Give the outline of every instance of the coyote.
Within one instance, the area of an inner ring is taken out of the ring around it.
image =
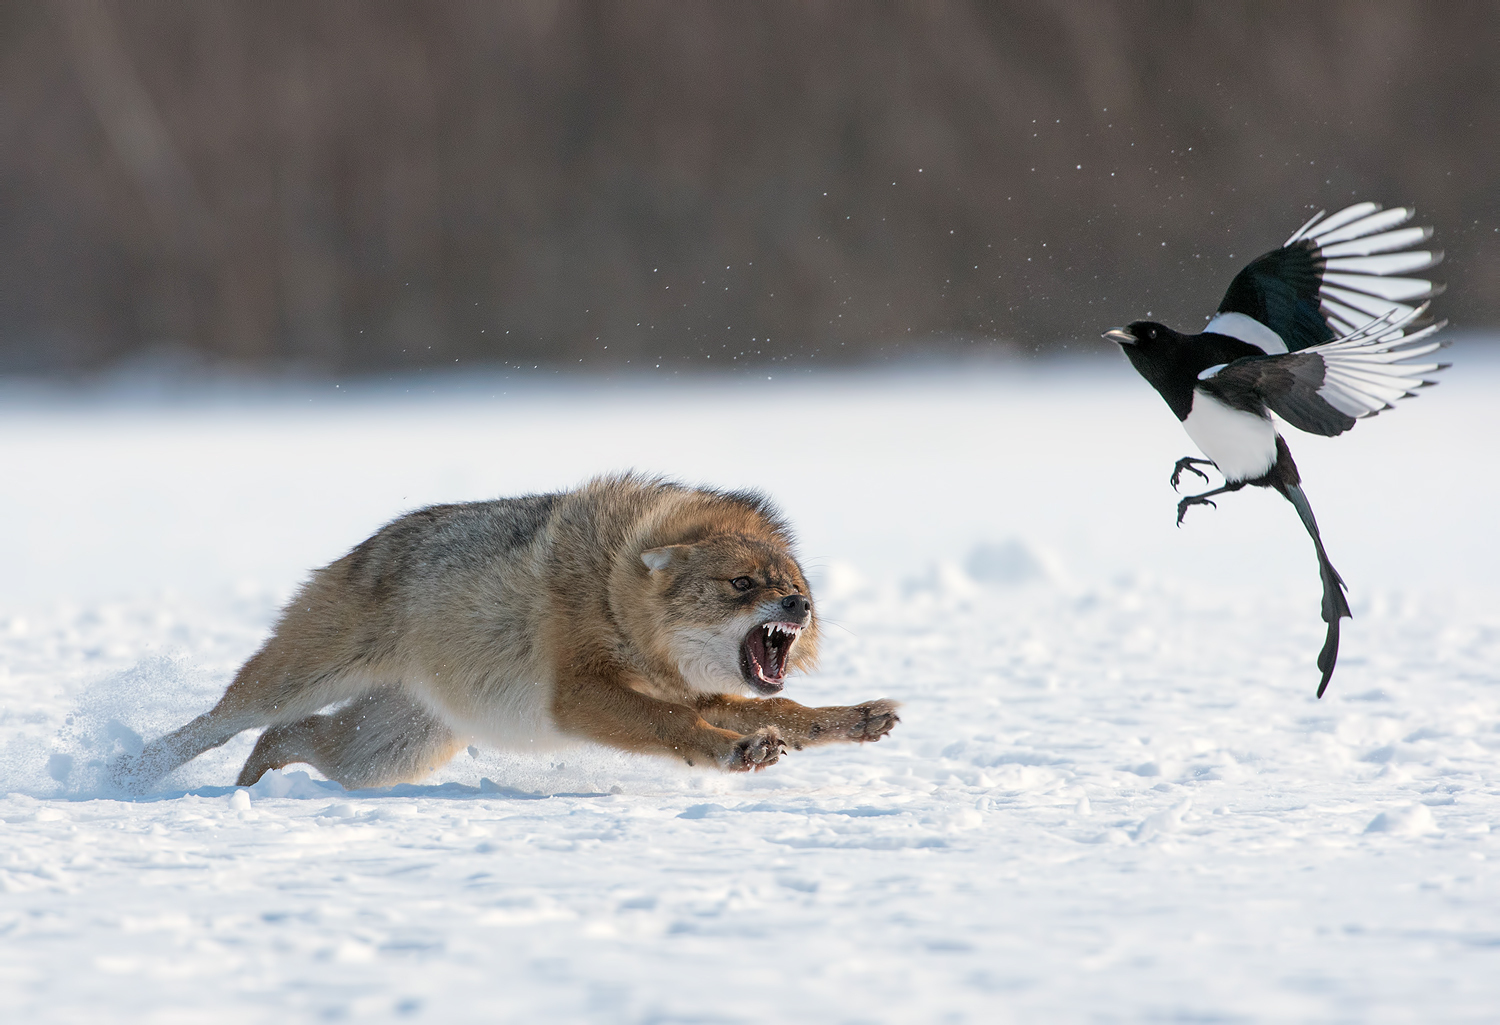
[[[265,728],[236,782],[251,786],[268,770],[305,762],[349,789],[416,781],[471,743],[535,752],[584,740],[730,771],[758,770],[777,762],[787,746],[876,741],[897,724],[896,702],[879,699],[854,706],[809,708],[779,696],[789,671],[810,669],[816,660],[818,625],[810,589],[791,549],[791,532],[767,499],[755,492],[725,492],[628,475],[598,478],[573,491],[427,508],[402,516],[310,578],[284,610],[270,639],[245,663],[213,709],[114,765],[117,782],[138,791],[190,759],[248,729]]]

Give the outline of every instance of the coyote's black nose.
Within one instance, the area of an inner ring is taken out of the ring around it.
[[[783,597],[781,604],[784,609],[800,616],[805,616],[810,610],[811,604],[809,599],[799,594],[794,594]]]

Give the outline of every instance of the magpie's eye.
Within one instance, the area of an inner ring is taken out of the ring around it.
[[[732,579],[730,582],[732,587],[738,591],[747,591],[753,587],[755,583],[748,577],[743,576]]]
[[[1155,329],[1151,329],[1148,333],[1148,337],[1153,340],[1157,338],[1157,332]]]

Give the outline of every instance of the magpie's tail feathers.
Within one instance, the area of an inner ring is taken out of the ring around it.
[[[1298,484],[1283,485],[1283,493],[1293,505],[1314,543],[1318,559],[1323,591],[1321,613],[1327,627],[1325,643],[1317,659],[1317,665],[1323,675],[1316,696],[1321,699],[1330,680],[1336,663],[1339,643],[1339,619],[1353,617],[1344,592],[1345,585],[1341,577],[1328,559],[1310,504]]]
[[[1340,624],[1340,618],[1353,618],[1343,591],[1343,581],[1328,559],[1321,543],[1314,533],[1323,588],[1322,617],[1327,625],[1325,642],[1317,658],[1317,666],[1322,675],[1316,694],[1317,699],[1322,697],[1332,676],[1338,655]]]

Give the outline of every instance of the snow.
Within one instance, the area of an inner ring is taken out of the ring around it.
[[[1499,363],[1460,343],[1443,385],[1333,441],[1288,435],[1354,612],[1327,698],[1315,701],[1319,577],[1294,512],[1273,495],[1240,492],[1174,526],[1171,462],[1192,449],[1170,413],[1124,363],[718,380],[530,383],[491,377],[360,386],[0,394],[0,921],[0,1000],[8,1020],[672,1022],[1483,1022],[1500,1006],[1500,546],[1493,543]],[[100,763],[207,708],[307,569],[336,557],[394,514],[423,504],[569,486],[595,473],[632,467],[771,493],[797,526],[828,629],[821,671],[789,682],[790,697],[820,705],[888,695],[904,702],[902,725],[878,745],[795,752],[764,773],[731,777],[586,747],[540,759],[483,750],[461,755],[425,785],[351,794],[296,768],[243,790],[227,786],[254,739],[246,735],[184,767],[150,797],[124,801],[103,786]]]

